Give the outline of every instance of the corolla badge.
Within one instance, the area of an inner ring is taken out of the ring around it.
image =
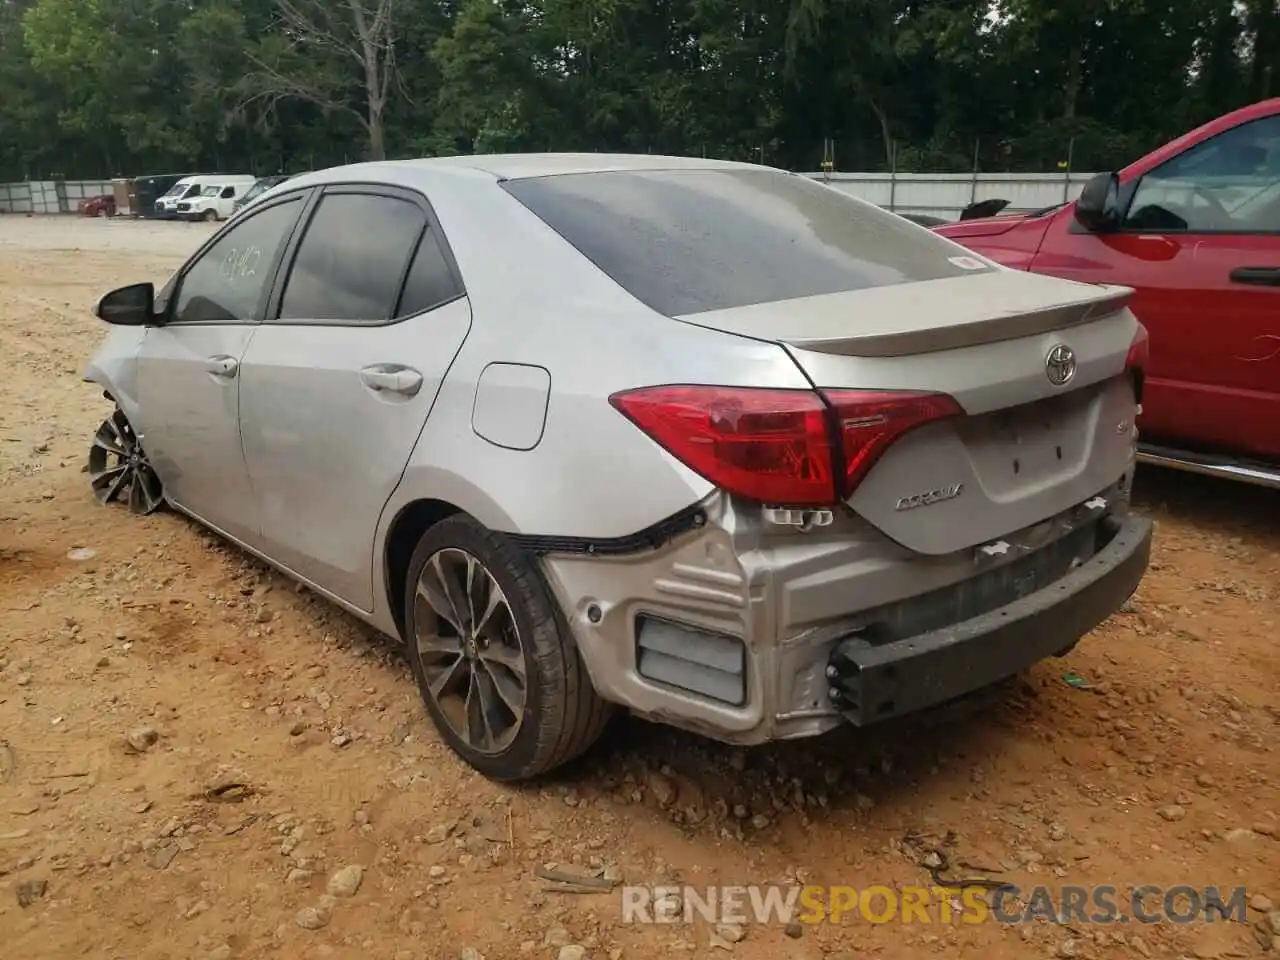
[[[1056,386],[1062,386],[1068,383],[1075,375],[1077,364],[1076,357],[1073,351],[1064,344],[1057,344],[1048,352],[1045,362],[1046,375],[1051,383]]]
[[[895,511],[902,511],[930,505],[955,498],[962,492],[963,483],[956,483],[941,488],[898,499],[895,506]]]

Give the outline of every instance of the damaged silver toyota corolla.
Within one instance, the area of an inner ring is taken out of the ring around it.
[[[582,753],[600,734],[613,706],[738,744],[813,735],[846,723],[863,725],[951,701],[1068,650],[1130,597],[1148,565],[1151,524],[1127,512],[1147,337],[1126,306],[1131,292],[1009,271],[907,221],[800,176],[752,165],[663,157],[532,154],[375,163],[305,174],[273,189],[209,240],[159,293],[144,283],[107,294],[98,315],[116,327],[86,373],[116,405],[94,440],[89,465],[96,495],[146,512],[167,502],[404,643],[427,709],[447,742],[475,768],[498,780],[532,777]]]

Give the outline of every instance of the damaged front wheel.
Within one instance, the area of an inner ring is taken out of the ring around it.
[[[161,482],[148,461],[137,436],[124,413],[117,408],[98,428],[89,451],[88,466],[93,492],[99,503],[106,504],[114,501],[127,502],[131,513],[145,515],[154,512],[163,502],[163,490]]]

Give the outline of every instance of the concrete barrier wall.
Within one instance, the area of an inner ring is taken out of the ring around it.
[[[32,212],[30,184],[25,182],[19,183],[6,183],[0,184],[0,212],[25,213]]]
[[[82,199],[113,192],[111,181],[93,180],[63,181],[57,180],[0,183],[0,212],[15,213],[39,213],[44,214],[73,213]]]

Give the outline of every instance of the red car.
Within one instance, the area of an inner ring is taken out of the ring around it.
[[[937,232],[1007,266],[1070,279],[1127,286],[1135,291],[1131,306],[1151,335],[1139,426],[1143,434],[1140,460],[1280,488],[1280,97],[1239,109],[1176,139],[1116,173],[1097,174],[1075,202],[1041,211],[961,221],[935,228]]]
[[[114,216],[116,212],[116,202],[113,195],[105,194],[84,199],[78,204],[77,211],[81,216],[102,217]]]

